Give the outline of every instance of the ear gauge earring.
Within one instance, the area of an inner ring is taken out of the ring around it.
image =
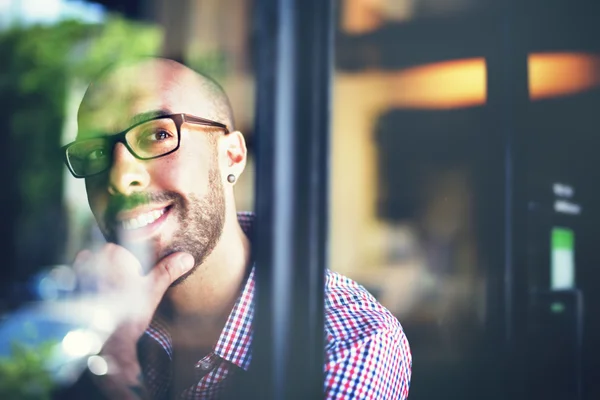
[[[235,175],[231,174],[230,173],[227,177],[227,181],[230,183],[234,183],[236,180],[236,179]]]

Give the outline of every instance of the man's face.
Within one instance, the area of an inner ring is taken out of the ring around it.
[[[101,230],[108,241],[118,243],[133,251],[143,264],[150,265],[165,256],[177,251],[184,251],[193,255],[198,267],[215,247],[223,230],[225,215],[224,190],[219,171],[217,137],[218,133],[212,128],[184,123],[180,130],[180,146],[177,151],[166,156],[150,160],[137,160],[122,143],[117,143],[113,150],[113,162],[109,171],[85,179],[89,204]],[[110,135],[128,128],[139,114],[160,110],[176,113],[187,113],[207,118],[212,118],[210,103],[192,99],[174,89],[167,89],[158,81],[142,84],[125,84],[116,91],[100,87],[91,89],[93,93],[85,98],[94,104],[88,107],[83,101],[80,113],[80,132],[90,131]],[[185,279],[193,270],[179,280]]]

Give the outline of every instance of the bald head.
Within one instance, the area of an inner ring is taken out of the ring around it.
[[[226,124],[230,131],[234,130],[233,115],[229,101],[222,88],[210,78],[198,73],[183,65],[171,60],[160,58],[144,58],[146,59],[111,66],[89,85],[78,111],[79,136],[83,137],[99,133],[118,132],[126,128],[136,120],[136,116],[159,110],[174,113],[186,113]]]

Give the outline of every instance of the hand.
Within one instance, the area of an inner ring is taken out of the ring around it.
[[[108,379],[103,378],[102,386],[110,391],[112,398],[140,398],[140,381],[141,371],[137,358],[137,342],[148,327],[157,308],[167,290],[173,282],[192,268],[195,261],[190,254],[181,252],[172,254],[159,261],[147,274],[143,274],[141,264],[135,256],[123,247],[113,244],[106,244],[96,253],[86,250],[79,253],[74,264],[75,270],[86,275],[91,275],[95,281],[102,302],[116,322],[116,329],[103,346],[101,354],[109,363]]]

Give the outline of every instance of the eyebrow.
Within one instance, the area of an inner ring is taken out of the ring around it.
[[[171,110],[165,109],[156,109],[158,110],[153,110],[137,114],[130,119],[130,127],[141,122],[154,118],[171,115],[173,114]]]
[[[129,120],[129,124],[125,129],[121,130],[116,130],[116,129],[108,131],[100,130],[92,130],[85,132],[78,131],[77,137],[76,141],[87,140],[92,139],[103,138],[130,128],[131,127],[137,124],[154,118],[171,115],[174,113],[171,110],[164,108],[140,113],[135,115]]]

